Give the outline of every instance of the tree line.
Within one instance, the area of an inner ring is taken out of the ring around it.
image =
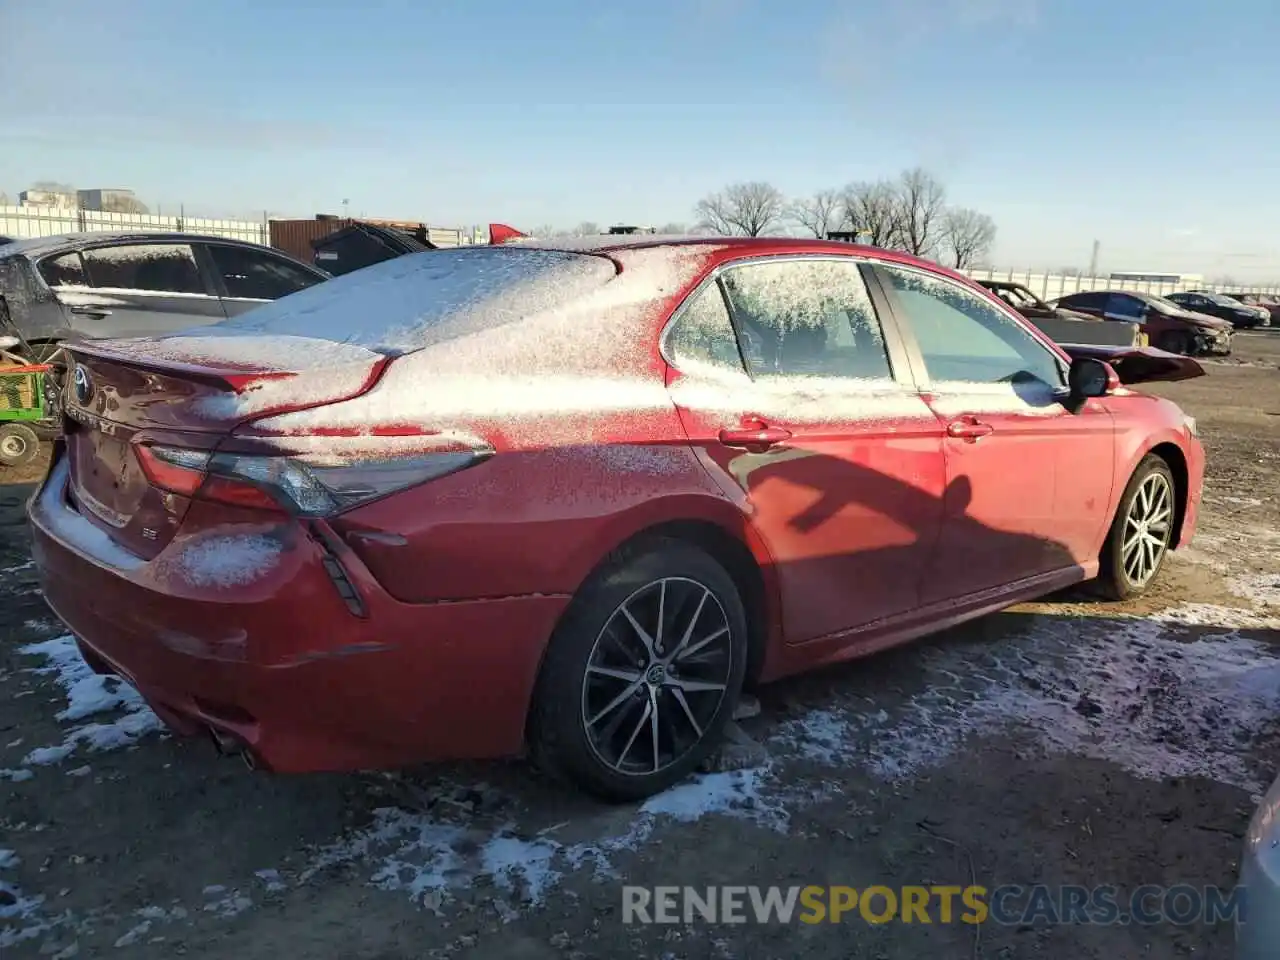
[[[990,252],[996,236],[996,226],[991,217],[979,211],[949,204],[944,185],[926,170],[915,168],[903,171],[896,179],[855,182],[840,188],[822,189],[807,197],[789,200],[780,190],[767,181],[737,182],[701,199],[696,206],[697,228],[719,234],[750,236],[784,234],[800,230],[821,239],[834,233],[855,234],[860,241],[881,248],[896,249],[959,269],[978,267]]]
[[[855,234],[860,241],[876,247],[900,250],[959,269],[982,266],[994,243],[997,228],[991,217],[974,209],[948,204],[945,186],[925,169],[915,168],[903,171],[896,179],[855,182],[840,188],[822,189],[805,198],[791,199],[767,180],[735,183],[702,198],[694,207],[695,223],[691,231],[684,223],[669,223],[655,228],[656,234],[679,235],[691,232],[743,236],[785,235],[802,233],[825,239],[832,234]],[[530,232],[537,237],[592,236],[606,232],[595,222],[584,222],[569,230],[544,224]]]

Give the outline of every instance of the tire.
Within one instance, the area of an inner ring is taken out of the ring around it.
[[[1191,343],[1190,336],[1183,332],[1172,331],[1162,334],[1157,345],[1159,349],[1175,354],[1190,355],[1191,351]]]
[[[734,581],[722,566],[703,550],[680,539],[659,538],[617,553],[581,587],[551,639],[535,689],[528,728],[531,759],[544,772],[609,802],[633,801],[661,792],[692,774],[719,744],[741,693],[748,653],[746,612]],[[652,657],[627,612],[656,644]],[[660,610],[665,622],[661,637],[655,631]],[[658,746],[653,741],[655,709]]]
[[[32,461],[38,455],[40,440],[36,432],[28,425],[21,423],[11,423],[0,426],[0,464],[7,466],[22,466]]]
[[[1100,569],[1097,584],[1102,595],[1114,600],[1125,600],[1143,594],[1159,573],[1167,556],[1176,517],[1176,487],[1168,464],[1159,455],[1147,454],[1139,463],[1124,491],[1100,556]],[[1156,538],[1148,548],[1137,546],[1137,552],[1142,553],[1142,567],[1136,567],[1137,555],[1131,550],[1126,554],[1126,536],[1132,537],[1140,531],[1151,534]],[[1146,512],[1147,526],[1141,526],[1141,515]],[[1158,504],[1162,488],[1164,508]],[[1150,553],[1154,551],[1156,555],[1152,564]]]

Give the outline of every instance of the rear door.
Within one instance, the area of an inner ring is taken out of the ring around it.
[[[325,278],[303,268],[289,260],[269,252],[250,249],[232,244],[209,243],[204,245],[212,273],[218,286],[224,310],[228,317],[236,316],[252,308],[302,290],[321,282]]]
[[[741,503],[771,554],[781,592],[785,636],[788,643],[811,641],[908,611],[918,605],[920,568],[928,562],[942,520],[942,428],[914,387],[907,361],[891,329],[882,328],[858,262],[851,258],[789,257],[738,262],[721,269],[685,302],[668,329],[663,345],[671,366],[670,391],[688,434],[729,496]]]
[[[1075,415],[1058,402],[1066,387],[1066,364],[1010,312],[962,283],[917,268],[883,264],[877,268],[908,345],[927,379],[923,393],[945,428],[947,491],[942,533],[922,590],[924,602],[943,601],[1006,586],[1022,579],[1094,562],[1110,499],[1114,454],[1114,425],[1105,405],[1091,400]]]
[[[72,326],[87,337],[139,337],[162,336],[185,328],[220,322],[227,317],[206,275],[200,269],[192,244],[165,242],[106,245],[83,250],[82,257],[89,289],[64,289],[55,291],[72,316]]]

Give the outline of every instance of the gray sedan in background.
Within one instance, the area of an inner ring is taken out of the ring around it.
[[[1237,960],[1275,960],[1280,957],[1280,779],[1278,779],[1257,810],[1248,830],[1241,870],[1241,884],[1245,890],[1246,915],[1237,923]]]

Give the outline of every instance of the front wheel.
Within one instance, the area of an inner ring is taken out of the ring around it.
[[[22,466],[34,460],[39,450],[39,437],[31,427],[21,423],[11,423],[0,426],[0,464],[7,466]]]
[[[552,638],[538,679],[530,721],[530,750],[536,765],[608,801],[636,800],[667,789],[693,772],[718,745],[740,695],[748,656],[745,609],[732,578],[717,561],[691,543],[662,538],[614,559],[583,585]]]
[[[1130,599],[1143,593],[1160,570],[1167,555],[1173,532],[1176,506],[1174,481],[1167,463],[1156,454],[1147,454],[1138,465],[1126,488],[1101,553],[1098,585],[1104,595],[1116,600]]]

